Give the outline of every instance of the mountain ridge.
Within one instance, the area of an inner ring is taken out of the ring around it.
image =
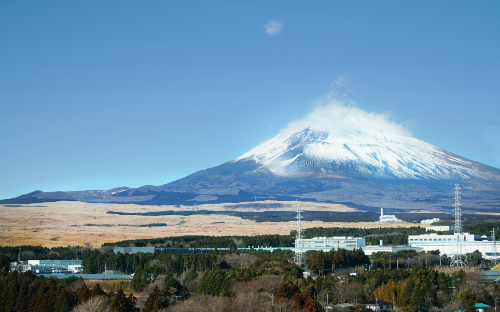
[[[93,202],[117,203],[193,205],[197,204],[250,201],[254,199],[293,200],[311,200],[338,203],[350,202],[354,205],[363,205],[367,207],[380,207],[439,211],[452,204],[451,190],[455,183],[460,183],[463,189],[465,208],[479,210],[500,207],[500,170],[465,158],[410,136],[380,132],[356,132],[348,134],[332,134],[307,128],[300,130],[283,132],[239,157],[220,165],[195,172],[181,179],[159,186],[144,186],[137,188],[120,187],[105,191],[43,192],[37,191],[14,199],[0,201],[0,204],[20,202],[26,203],[31,199],[35,202],[62,200],[75,200]]]

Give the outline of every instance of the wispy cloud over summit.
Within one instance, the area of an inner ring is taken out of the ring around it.
[[[282,24],[278,22],[273,20],[270,20],[266,23],[268,24],[264,24],[265,30],[268,35],[271,36],[278,34],[282,31],[283,27],[283,25]]]
[[[329,132],[332,135],[348,135],[358,133],[378,133],[382,132],[404,136],[412,136],[411,130],[407,127],[405,123],[398,123],[393,120],[390,112],[378,113],[365,111],[359,108],[354,100],[344,96],[338,96],[332,92],[323,97],[319,98],[316,102],[316,106],[313,111],[301,119],[290,122],[287,127],[281,130],[282,133],[290,133],[309,128],[315,131]]]

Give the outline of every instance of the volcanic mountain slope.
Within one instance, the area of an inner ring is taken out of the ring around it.
[[[124,202],[147,204],[175,204],[194,205],[200,203],[238,202],[259,199],[295,200],[293,199],[327,201],[355,206],[382,207],[408,209],[433,210],[449,209],[453,198],[451,191],[455,183],[460,183],[463,188],[464,207],[489,211],[500,208],[500,170],[458,156],[408,135],[392,134],[385,132],[357,132],[344,135],[333,134],[323,131],[315,131],[309,127],[301,130],[284,132],[235,159],[216,167],[197,172],[184,178],[162,186],[146,186],[134,189],[125,187],[104,191],[60,192],[47,193],[36,192],[2,203],[21,203],[60,200],[75,200],[91,202]]]
[[[288,176],[308,174],[313,172],[330,173],[352,177],[370,177],[396,179],[425,179],[454,180],[475,178],[488,179],[498,179],[500,175],[500,170],[483,165],[452,154],[446,151],[413,137],[381,132],[369,133],[358,133],[347,135],[331,135],[326,132],[307,129],[290,133],[282,133],[234,160],[235,163],[240,160],[251,159],[264,168],[279,176]]]
[[[337,202],[350,202],[370,206],[417,209],[437,209],[451,204],[451,190],[455,183],[460,183],[464,189],[464,202],[468,208],[480,208],[487,209],[498,207],[500,196],[500,170],[464,158],[410,136],[398,135],[381,132],[343,135],[332,135],[326,132],[306,129],[281,134],[231,161],[220,166],[201,171],[161,187],[173,191],[188,191],[207,194],[233,194],[238,190],[259,194],[285,195]]]

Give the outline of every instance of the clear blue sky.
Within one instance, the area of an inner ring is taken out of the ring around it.
[[[410,123],[415,137],[465,157],[500,169],[500,1],[286,1],[0,1],[0,199],[13,197],[39,189],[45,191],[103,189],[124,186],[160,185],[232,159],[274,136],[292,120],[300,118],[312,110],[314,101],[331,91],[333,81],[343,75],[348,81],[343,89],[363,110],[379,112],[391,111],[396,121]]]

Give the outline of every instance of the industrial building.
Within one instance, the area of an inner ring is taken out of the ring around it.
[[[366,246],[365,238],[357,238],[351,237],[339,236],[337,237],[317,237],[309,239],[300,239],[296,247],[301,249],[330,251],[332,249],[356,249]]]
[[[439,250],[440,254],[453,255],[457,253],[457,240],[461,245],[462,253],[471,253],[477,250],[481,252],[484,258],[489,259],[493,259],[495,252],[494,243],[491,236],[470,234],[471,233],[464,233],[460,235],[453,234],[449,235],[439,235],[436,233],[415,235],[408,235],[408,242],[411,247],[419,247],[426,251]]]
[[[381,223],[399,222],[403,220],[397,219],[395,215],[384,215],[383,212],[383,208],[381,208],[381,214],[378,222]]]
[[[21,261],[11,262],[10,267],[11,272],[16,270],[20,273],[23,272],[30,271],[41,274],[66,273],[81,273],[82,269],[82,260],[30,260],[26,261]]]
[[[343,249],[353,250],[361,248],[367,256],[377,252],[390,252],[394,253],[401,250],[414,250],[417,252],[424,250],[420,247],[402,246],[383,246],[383,242],[381,241],[380,245],[366,246],[365,238],[360,238],[340,236],[338,237],[317,237],[309,239],[301,239],[298,244],[298,246],[302,252],[313,250],[317,251],[320,250],[327,252],[332,250]]]

